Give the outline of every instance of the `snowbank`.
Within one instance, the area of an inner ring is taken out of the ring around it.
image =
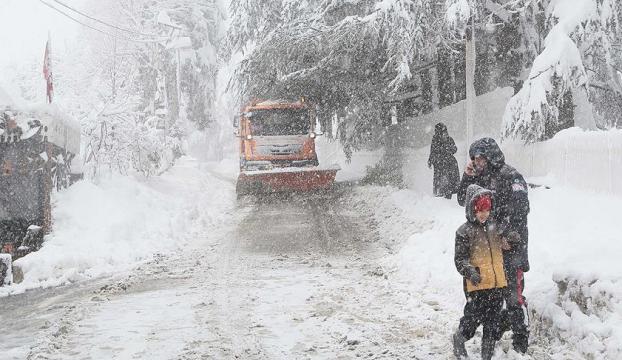
[[[119,176],[103,180],[97,184],[89,181],[78,182],[66,191],[55,194],[53,213],[53,232],[47,236],[42,249],[16,261],[24,273],[24,282],[0,289],[0,296],[40,287],[49,287],[127,270],[159,253],[170,253],[193,241],[208,237],[208,232],[217,230],[222,220],[234,203],[233,183],[222,174],[214,175],[201,168],[197,162],[188,158],[182,158],[175,167],[163,176],[142,180]]]

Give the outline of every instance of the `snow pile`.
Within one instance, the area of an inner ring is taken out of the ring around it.
[[[553,339],[563,339],[557,345],[562,349],[567,346],[564,342],[572,344],[583,357],[590,359],[619,359],[622,355],[622,302],[621,279],[607,279],[585,276],[574,278],[560,275],[554,278],[558,286],[558,293],[549,292],[547,300],[555,300],[554,304],[545,303],[542,307],[538,305],[539,312],[536,319],[542,326],[543,332]],[[553,323],[551,327],[545,325]]]
[[[209,236],[208,232],[217,230],[234,202],[233,183],[221,175],[215,176],[200,168],[196,162],[188,158],[183,158],[164,176],[143,180],[119,176],[106,179],[97,184],[87,181],[80,181],[67,190],[55,195],[53,214],[53,232],[47,236],[42,249],[16,261],[24,273],[24,282],[0,289],[0,296],[39,287],[49,287],[127,270],[159,253],[172,253],[192,241],[201,241]]]
[[[541,324],[552,323],[552,330],[558,332],[563,340],[575,346],[582,355],[588,358],[600,358],[613,359],[622,357],[622,265],[619,260],[622,249],[619,233],[619,211],[622,207],[622,198],[579,191],[570,188],[535,189],[530,193],[531,211],[529,216],[530,228],[530,260],[532,269],[528,274],[527,296],[533,309],[546,321]]]
[[[379,221],[381,225],[380,232],[391,234],[395,239],[399,249],[398,253],[391,259],[391,265],[397,268],[405,280],[427,296],[433,296],[435,301],[460,311],[463,304],[464,297],[461,285],[461,277],[457,272],[453,263],[455,231],[466,220],[463,208],[459,207],[455,200],[441,199],[426,195],[422,195],[411,190],[400,190],[393,193],[382,203],[377,205],[378,212],[387,218]]]

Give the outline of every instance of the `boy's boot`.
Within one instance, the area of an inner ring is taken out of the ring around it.
[[[468,356],[465,346],[465,343],[467,339],[461,334],[459,330],[457,332],[453,334],[453,351],[456,358],[459,359],[467,358]]]
[[[513,347],[516,352],[523,354],[527,353],[528,347],[528,338],[529,334],[528,332],[525,334],[520,334],[514,333],[513,336]]]
[[[482,360],[491,360],[494,353],[495,344],[496,342],[494,338],[484,338],[483,340],[482,338],[481,352]]]
[[[498,331],[496,339],[497,341],[501,339],[504,333],[511,330],[511,323],[509,315],[507,309],[502,309],[499,315],[499,331]]]

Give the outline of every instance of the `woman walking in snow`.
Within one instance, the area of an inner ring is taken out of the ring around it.
[[[435,127],[435,133],[432,140],[428,165],[430,168],[434,167],[433,191],[435,196],[442,197],[451,198],[452,194],[456,193],[460,179],[458,164],[454,156],[457,151],[457,148],[453,139],[448,133],[446,125],[439,123]]]

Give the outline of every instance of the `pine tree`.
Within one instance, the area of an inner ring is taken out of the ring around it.
[[[572,102],[571,91],[589,91],[591,102],[600,118],[597,124],[600,128],[610,126],[611,119],[617,117],[620,112],[619,106],[610,107],[612,99],[622,94],[621,80],[615,68],[615,56],[612,44],[619,38],[620,14],[620,3],[614,0],[582,0],[573,2],[526,1],[525,19],[524,23],[530,25],[524,33],[527,39],[527,44],[536,45],[534,34],[545,32],[546,36],[541,51],[534,60],[530,72],[521,89],[511,100],[507,107],[504,119],[504,136],[522,139],[529,142],[541,140],[551,136],[551,131],[546,129],[558,129],[568,122],[567,116],[571,113],[569,107]]]

